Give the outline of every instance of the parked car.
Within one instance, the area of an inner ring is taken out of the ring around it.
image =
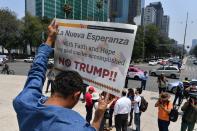
[[[180,71],[177,66],[161,66],[163,67],[159,67],[158,69],[153,69],[149,71],[149,74],[152,76],[158,76],[162,74],[164,74],[164,76],[173,78],[173,79],[181,77],[180,76]]]
[[[169,91],[173,93],[176,93],[176,89],[179,84],[182,84],[183,86],[183,82],[181,81],[176,81],[174,82],[168,83],[167,86],[167,91]],[[197,87],[197,79],[193,79],[190,81],[190,85],[192,85],[194,83]]]
[[[169,63],[168,60],[163,60],[158,63],[161,65],[167,65]]]
[[[26,59],[24,59],[24,62],[31,63],[33,62],[34,58],[35,57],[29,57]]]
[[[193,64],[197,65],[197,60],[195,60],[194,59]]]
[[[156,65],[157,65],[158,62],[155,60],[151,60],[150,62],[149,60],[149,65],[153,66]]]
[[[139,80],[142,74],[143,76],[144,72],[144,71],[136,67],[129,67],[127,74],[127,77],[132,79]]]
[[[157,62],[157,64],[159,64],[164,60],[162,59],[158,59]]]

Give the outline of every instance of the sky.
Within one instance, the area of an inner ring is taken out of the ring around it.
[[[174,39],[178,41],[179,44],[182,44],[184,40],[184,36],[186,21],[187,11],[189,14],[188,25],[186,39],[186,47],[188,44],[191,48],[192,39],[197,39],[197,14],[196,16],[197,8],[197,0],[160,0],[161,4],[162,3],[165,15],[169,15],[170,16],[170,20],[169,37]],[[24,16],[25,6],[25,0],[0,0],[0,8],[5,7],[7,7],[13,11],[16,12],[18,18],[22,18]],[[146,5],[147,5],[151,2],[158,2],[159,0],[145,0]]]

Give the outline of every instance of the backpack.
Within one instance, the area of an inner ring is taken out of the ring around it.
[[[139,96],[141,97],[141,106],[140,104],[139,108],[141,112],[145,112],[146,111],[148,107],[148,103],[143,96]]]
[[[173,122],[176,122],[178,118],[179,113],[177,108],[175,107],[174,106],[169,115],[169,120]]]

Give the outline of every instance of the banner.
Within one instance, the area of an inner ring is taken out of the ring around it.
[[[131,57],[135,38],[137,26],[133,25],[116,23],[105,22],[85,21],[77,20],[73,20],[55,19],[59,26],[59,32],[56,39],[55,52],[55,67],[61,70],[72,70],[76,71],[83,77],[84,83],[86,83],[107,92],[115,95],[120,96],[124,86],[125,80],[130,62]]]

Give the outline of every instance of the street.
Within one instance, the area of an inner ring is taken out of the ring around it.
[[[193,64],[191,59],[187,59],[185,67],[185,69],[181,71],[181,75],[180,80],[184,80],[185,77],[188,77],[190,79],[197,79],[197,75],[196,70],[197,72],[197,66]],[[13,69],[15,71],[15,75],[27,75],[28,73],[29,68],[30,70],[31,63],[25,63],[22,61],[17,61],[13,63],[9,63],[10,69]],[[146,90],[151,91],[157,92],[158,90],[157,77],[149,76],[149,78],[147,82],[146,89]],[[137,64],[139,65],[135,65],[135,66],[140,68],[144,70],[144,71],[148,71],[152,69],[156,69],[160,67],[160,65],[152,66],[147,65],[149,64]],[[133,88],[140,87],[141,83],[140,81],[133,80],[129,80],[128,85],[129,89],[130,87]],[[178,81],[178,79],[173,79],[167,78],[169,82]],[[1,66],[0,68],[2,68]]]

